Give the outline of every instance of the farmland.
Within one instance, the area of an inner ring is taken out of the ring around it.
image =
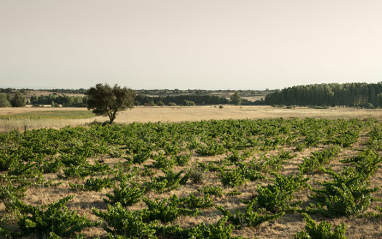
[[[345,119],[355,118],[362,119],[373,118],[378,120],[382,120],[382,109],[360,109],[345,107],[339,107],[324,109],[316,109],[304,107],[298,107],[289,109],[267,106],[238,106],[226,105],[221,108],[218,106],[199,106],[185,107],[179,106],[171,107],[167,106],[163,107],[137,107],[120,113],[117,117],[115,123],[126,124],[137,122],[143,123],[154,122],[176,122],[189,121],[235,119],[254,119],[277,118],[281,117],[288,118],[304,118],[308,117],[312,118]],[[0,108],[0,132],[7,132],[13,130],[24,130],[25,126],[29,129],[50,128],[54,128],[58,129],[67,125],[74,126],[78,125],[83,126],[94,121],[103,122],[109,118],[100,116],[88,118],[84,118],[83,115],[91,115],[86,108],[52,108],[48,107],[44,108],[24,107],[22,108]],[[25,114],[41,114],[45,114],[44,118],[41,117],[34,119],[30,117],[25,117]],[[53,115],[48,113],[40,113],[45,111],[52,112],[58,112]],[[10,114],[13,120],[8,119]],[[60,113],[62,117],[58,117]]]
[[[381,238],[382,192],[378,189],[382,181],[381,160],[380,153],[382,149],[382,125],[379,119],[381,111],[348,109],[316,110],[307,108],[287,109],[264,107],[227,107],[222,108],[212,107],[135,108],[117,115],[116,125],[101,126],[102,118],[90,118],[87,126],[69,126],[57,129],[46,126],[40,129],[12,131],[0,134],[0,155],[1,185],[0,224],[4,234],[13,237],[35,238],[39,236],[58,236],[84,238],[128,237],[155,238],[221,238],[225,236],[252,238],[294,238],[296,234],[303,234],[310,216],[316,223],[332,223],[330,232],[345,233],[348,238]]]

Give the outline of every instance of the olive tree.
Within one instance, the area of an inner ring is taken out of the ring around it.
[[[88,101],[88,109],[90,110],[92,109],[94,114],[99,115],[108,116],[110,120],[111,125],[115,119],[118,112],[125,110],[129,108],[133,108],[134,104],[134,98],[136,97],[136,93],[132,90],[125,87],[123,88],[115,84],[114,87],[110,87],[108,84],[98,84],[94,87],[92,87],[87,91]]]

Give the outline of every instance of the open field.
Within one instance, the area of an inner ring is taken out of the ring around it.
[[[303,231],[306,224],[300,211],[308,212],[317,223],[326,222],[333,224],[332,230],[343,222],[346,226],[346,238],[381,238],[382,190],[378,190],[382,182],[381,156],[382,146],[382,125],[380,121],[364,118],[378,118],[379,110],[365,110],[337,109],[327,110],[299,109],[281,109],[266,107],[200,107],[150,108],[138,107],[119,115],[117,123],[159,121],[164,123],[139,123],[103,127],[99,125],[78,128],[48,129],[0,134],[0,226],[12,232],[32,232],[23,238],[35,238],[42,234],[43,226],[38,226],[35,217],[26,205],[37,207],[74,195],[66,204],[69,211],[75,211],[94,222],[104,218],[103,224],[79,230],[88,238],[107,238],[107,233],[103,227],[109,228],[114,236],[121,235],[127,236],[136,231],[155,234],[158,238],[204,238],[210,233],[220,239],[218,233],[233,231],[230,235],[251,238],[293,238],[298,232]],[[249,119],[200,121],[206,117],[218,119],[239,117]],[[49,222],[57,218],[40,215],[43,220]],[[223,217],[224,209],[235,215]],[[222,227],[216,226],[220,219],[226,220]],[[134,216],[136,224],[129,224],[128,219]],[[51,225],[43,230],[51,231]],[[121,208],[117,202],[125,203]],[[197,122],[183,122],[189,119]],[[327,189],[319,183],[326,183]],[[16,215],[30,215],[21,218]],[[54,232],[59,233],[59,227]]]
[[[222,109],[217,106],[173,107],[145,107],[141,106],[120,113],[115,120],[116,123],[149,122],[171,122],[194,121],[207,120],[214,119],[218,120],[227,119],[253,119],[276,118],[282,117],[286,119],[295,117],[300,118],[304,118],[308,117],[315,118],[340,119],[358,118],[360,119],[373,118],[382,121],[382,109],[376,109],[335,108],[324,109],[298,108],[290,109],[267,106],[224,106]],[[60,128],[66,126],[84,125],[96,120],[100,122],[108,120],[108,117],[96,117],[84,119],[74,116],[70,119],[66,118],[38,119],[22,118],[18,119],[14,117],[12,120],[5,120],[1,118],[7,115],[24,114],[28,112],[53,111],[87,111],[87,108],[38,108],[27,107],[23,108],[0,108],[0,128],[0,132],[5,132],[16,129],[23,130],[27,125],[27,129],[48,128]]]

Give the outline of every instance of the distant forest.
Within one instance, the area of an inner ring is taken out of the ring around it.
[[[134,101],[135,106],[142,105],[150,106],[177,105],[191,106],[193,105],[204,105],[225,104],[229,104],[230,100],[222,97],[210,95],[187,95],[167,96],[161,97],[163,96],[156,97],[138,94]],[[87,96],[57,96],[53,94],[45,96],[44,95],[38,96],[30,96],[30,104],[35,105],[47,105],[49,104],[56,105],[58,104],[64,107],[87,107]],[[242,100],[242,104],[249,104],[247,100]]]
[[[163,96],[155,97],[144,95],[138,95],[135,99],[135,105],[159,105],[157,106],[166,105],[183,105],[187,106],[198,105],[211,105],[226,104],[230,104],[233,102],[223,97],[211,95],[187,95],[167,96]],[[252,105],[256,102],[252,102],[245,99],[241,99],[241,105]]]
[[[367,83],[324,84],[304,85],[290,87],[279,90],[254,91],[252,90],[234,91],[230,90],[180,90],[176,89],[172,90],[135,90],[137,93],[134,103],[136,106],[141,105],[149,106],[178,105],[190,106],[195,105],[213,105],[238,104],[233,101],[232,94],[234,93],[239,95],[241,105],[305,106],[312,107],[319,107],[340,106],[370,108],[382,108],[382,82],[369,84]],[[47,105],[69,107],[87,107],[87,102],[86,89],[64,89],[44,90],[53,94],[45,95],[34,95],[34,91],[38,94],[38,90],[23,89],[19,90],[9,88],[5,89],[0,89],[0,107],[21,106],[28,104],[37,106],[40,105]],[[245,98],[254,96],[261,96],[260,100],[251,101]],[[31,95],[27,100],[24,96],[27,91]]]
[[[58,96],[54,94],[49,94],[51,95],[43,96],[45,95],[36,96],[34,95],[30,97],[29,103],[32,105],[49,105],[56,106],[60,105],[64,107],[87,107],[87,103],[88,97],[86,96],[68,96],[66,95],[62,96]]]
[[[341,106],[356,107],[369,108],[382,107],[382,82],[374,84],[362,83],[353,83],[339,84],[335,83],[331,84],[319,84],[300,86],[295,86],[276,91],[265,96],[264,104],[269,105],[285,105],[308,106]]]
[[[235,92],[240,96],[245,97],[249,97],[261,95],[265,97],[265,92],[245,90],[236,91],[230,90],[180,90],[176,89],[172,90],[165,89],[163,90],[133,90],[138,94],[133,103],[137,106],[161,106],[168,105],[172,106],[177,105],[187,106],[200,105],[211,105],[234,104],[238,104],[238,102],[229,99]],[[35,106],[50,105],[53,107],[87,107],[87,103],[88,99],[87,95],[87,90],[83,89],[46,89],[42,90],[24,89],[19,90],[10,88],[2,89],[0,87],[0,107],[10,107],[12,102],[12,107],[22,107],[27,104]],[[13,105],[12,96],[16,94],[23,95],[21,100],[23,104]],[[241,97],[239,105],[248,105],[255,104],[255,102],[242,98]],[[44,94],[39,93],[44,91]],[[48,92],[52,94],[45,94]]]

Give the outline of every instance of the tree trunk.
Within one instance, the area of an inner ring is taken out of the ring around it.
[[[109,114],[110,123],[111,125],[114,121],[116,117],[117,110],[116,109],[113,113]]]
[[[113,123],[116,117],[114,115],[111,117],[109,117],[110,121],[110,125]]]

